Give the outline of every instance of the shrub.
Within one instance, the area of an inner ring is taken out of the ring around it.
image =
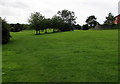
[[[18,23],[16,24],[11,24],[11,32],[19,32],[23,30],[23,25]]]
[[[112,28],[116,29],[120,29],[120,24],[114,24],[114,27]]]
[[[72,26],[71,26],[67,23],[60,23],[62,24],[59,29],[61,29],[59,30],[63,32],[66,31],[71,31],[72,30]]]
[[[89,28],[88,24],[86,24],[82,26],[82,30],[89,30]]]
[[[80,30],[81,28],[82,27],[78,24],[73,26],[76,28],[74,29]]]
[[[10,26],[11,25],[7,24],[8,23],[4,20],[2,20],[2,44],[5,44],[9,42],[10,40],[10,36],[11,38],[9,30]]]

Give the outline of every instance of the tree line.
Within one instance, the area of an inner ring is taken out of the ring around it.
[[[76,21],[74,20],[76,20],[75,13],[73,11],[65,10],[61,10],[63,11],[58,11],[58,13],[51,18],[46,18],[41,14],[39,13],[41,12],[36,12],[32,13],[29,19],[28,20],[28,21],[33,29],[34,27],[36,31],[36,35],[39,35],[41,30],[44,31],[46,32],[44,33],[47,33],[47,29],[53,29],[53,32],[58,32],[69,31],[73,31],[75,29],[75,25]]]
[[[72,31],[76,29],[81,30],[79,29],[85,30],[89,30],[87,29],[93,28],[98,24],[100,23],[98,21],[97,23],[97,18],[93,15],[92,15],[88,17],[87,18],[85,22],[87,23],[81,26],[78,24],[76,24],[76,18],[78,17],[76,17],[74,12],[73,11],[65,10],[65,9],[61,11],[58,11],[56,15],[55,15],[51,18],[45,18],[45,16],[44,16],[39,12],[37,12],[31,13],[30,17],[28,19],[29,24],[22,24],[18,23],[14,24],[8,24],[6,20],[5,22],[5,19],[1,19],[0,17],[0,20],[2,20],[2,42],[3,44],[8,43],[11,37],[10,32],[10,31],[13,32],[17,32],[27,29],[34,29],[36,31],[36,35],[40,35],[42,30],[43,31],[45,31],[43,32],[48,33],[48,31],[46,30],[51,29],[53,30],[53,33],[60,32],[68,31]],[[108,16],[107,16],[105,21],[104,24],[113,24],[114,18],[114,17],[111,12],[110,14],[109,12]]]

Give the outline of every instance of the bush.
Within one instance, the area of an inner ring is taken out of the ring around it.
[[[66,31],[70,31],[74,30],[74,27],[67,23],[61,23],[59,30],[63,32]]]
[[[120,29],[120,24],[114,24],[114,27],[112,28],[116,29]]]
[[[88,24],[86,24],[82,26],[82,30],[89,30],[89,28]]]
[[[74,29],[81,30],[81,26],[78,24],[73,26],[76,28]]]
[[[24,28],[22,24],[16,23],[18,24],[11,24],[11,32],[19,32],[23,30]]]
[[[29,30],[31,29],[31,28],[29,24],[22,24],[23,26],[22,30],[27,30],[25,29]]]
[[[11,25],[7,24],[8,23],[4,20],[2,20],[2,44],[5,44],[9,42],[10,40],[10,36],[11,38],[9,30],[10,26]]]

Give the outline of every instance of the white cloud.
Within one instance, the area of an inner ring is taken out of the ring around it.
[[[50,18],[57,13],[58,10],[69,9],[67,10],[73,11],[75,12],[77,19],[77,23],[82,24],[84,24],[87,17],[91,15],[95,15],[96,16],[98,21],[102,24],[105,19],[105,15],[106,17],[108,13],[111,12],[115,15],[117,15],[118,11],[118,0],[111,1],[111,0],[80,0],[0,0],[0,16],[4,18],[5,16],[9,23],[18,23],[16,22],[23,23],[27,23],[27,20],[31,13],[32,12],[39,12],[44,15],[48,18],[48,17]]]

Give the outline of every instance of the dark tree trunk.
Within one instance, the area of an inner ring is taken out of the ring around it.
[[[45,33],[47,33],[47,29],[45,29]]]
[[[40,35],[40,30],[36,30],[36,35]]]
[[[53,33],[55,33],[55,29],[53,29]]]

